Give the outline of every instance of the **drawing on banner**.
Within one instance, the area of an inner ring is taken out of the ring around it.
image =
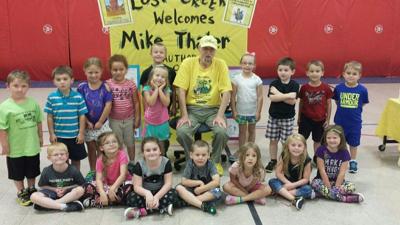
[[[132,1],[128,0],[98,0],[98,3],[103,27],[107,27],[126,24],[134,22],[133,21],[131,11],[130,2]]]
[[[226,4],[223,19],[223,21],[232,24],[242,26],[249,28],[250,27],[254,12],[257,0],[228,0]]]

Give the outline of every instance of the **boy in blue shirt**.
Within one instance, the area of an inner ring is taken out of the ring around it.
[[[47,114],[47,121],[50,137],[50,143],[60,142],[64,143],[68,148],[70,161],[80,171],[80,160],[84,159],[87,155],[84,144],[84,135],[86,119],[84,114],[88,112],[84,99],[78,92],[71,89],[71,86],[74,80],[71,67],[66,66],[59,66],[54,69],[52,73],[53,82],[57,88],[57,90],[49,94],[44,110]]]
[[[272,81],[269,87],[268,97],[270,98],[271,102],[269,110],[269,117],[265,136],[270,139],[269,150],[271,159],[266,168],[266,172],[271,173],[277,164],[277,159],[278,143],[280,139],[282,143],[286,141],[287,137],[292,134],[295,117],[295,106],[299,91],[300,85],[295,81],[291,80],[291,76],[295,73],[295,61],[289,57],[284,57],[278,61],[277,66],[278,79]]]
[[[344,130],[346,140],[350,149],[351,159],[349,163],[349,173],[356,173],[358,170],[358,164],[356,160],[357,148],[360,144],[362,121],[362,109],[365,104],[369,103],[368,94],[366,87],[358,83],[358,82],[361,77],[362,67],[361,63],[356,61],[352,61],[345,64],[343,75],[345,82],[337,85],[334,90],[334,94],[333,98],[337,105],[337,110],[334,119],[335,124],[342,126]]]

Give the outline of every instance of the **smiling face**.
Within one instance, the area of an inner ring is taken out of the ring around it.
[[[102,69],[96,65],[91,65],[84,69],[84,71],[86,76],[89,83],[95,84],[101,81],[100,78],[101,80],[102,73]]]
[[[253,71],[255,67],[255,60],[254,56],[248,55],[244,55],[242,58],[241,63],[241,67],[244,74],[251,74]]]
[[[106,136],[101,144],[101,146],[99,146],[100,151],[103,151],[105,155],[110,156],[114,155],[118,152],[119,148],[119,143],[117,137],[113,134],[109,134],[111,135]]]
[[[358,82],[361,77],[361,75],[360,71],[354,68],[350,67],[349,67],[343,72],[343,76],[345,80],[347,86],[348,86],[352,87],[357,86]]]
[[[71,76],[65,73],[63,74],[55,74],[54,77],[53,82],[56,87],[62,92],[64,92],[69,91],[73,82],[73,78],[71,78]]]
[[[339,146],[341,142],[341,140],[340,135],[335,132],[331,131],[326,133],[326,140],[327,146],[330,151],[335,152],[339,150]]]
[[[8,84],[7,83],[7,88],[9,89],[11,94],[11,98],[16,101],[25,99],[27,93],[29,88],[29,84],[26,80],[18,79],[20,78],[16,78],[13,80]]]
[[[194,146],[193,151],[190,152],[190,157],[194,162],[196,166],[201,167],[205,165],[210,156],[209,150],[207,146],[203,146],[201,147],[195,147]]]
[[[319,66],[312,64],[311,64],[308,69],[306,73],[312,83],[316,83],[320,82],[320,80],[324,73],[323,69]]]
[[[168,71],[166,69],[162,68],[159,68],[155,67],[152,76],[152,80],[153,82],[157,87],[162,85],[166,83],[168,79]]]
[[[295,72],[295,70],[293,70],[287,65],[279,65],[277,69],[278,76],[282,83],[287,83],[289,82],[291,77]]]
[[[116,61],[112,63],[111,68],[111,73],[113,80],[118,81],[116,82],[121,82],[125,80],[125,76],[127,72],[127,69],[124,63],[122,62]]]
[[[296,157],[300,157],[303,153],[304,155],[305,147],[304,143],[301,140],[297,140],[295,139],[288,143],[288,148],[290,155]]]
[[[153,60],[153,63],[158,64],[162,64],[166,56],[166,50],[165,46],[163,46],[155,44],[155,45],[152,46],[151,52],[151,56]]]
[[[155,161],[159,159],[162,153],[160,147],[156,142],[150,141],[143,145],[143,155],[145,160],[148,161]]]
[[[52,162],[53,165],[58,166],[64,165],[68,159],[68,151],[64,150],[66,149],[58,148],[57,148],[52,151],[51,155],[48,155],[48,159]]]

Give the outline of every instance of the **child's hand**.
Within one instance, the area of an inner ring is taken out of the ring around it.
[[[76,139],[76,143],[78,144],[82,144],[84,141],[84,135],[81,133],[79,133]]]
[[[49,140],[52,144],[57,142],[57,138],[54,134],[50,134],[49,139]]]
[[[65,191],[64,189],[60,187],[61,188],[57,188],[56,190],[57,196],[61,198],[63,195],[64,197]]]
[[[159,198],[155,196],[153,198],[152,208],[151,206],[152,209],[157,209],[159,206]]]
[[[326,120],[323,125],[324,129],[325,128],[329,126],[329,122],[330,121]]]
[[[116,194],[116,188],[115,188],[112,186],[111,186],[108,192],[108,196],[110,200],[110,202],[117,202],[119,199],[117,195]]]
[[[152,209],[153,201],[153,196],[150,192],[148,193],[147,193],[145,197],[146,201],[146,208],[148,209]]]
[[[199,186],[194,189],[194,193],[197,195],[199,195],[203,193],[202,187],[203,189],[204,184],[203,184]]]
[[[152,89],[157,89],[158,86],[159,85],[155,84],[154,80],[151,80],[150,83],[150,87],[151,85]]]
[[[289,182],[291,183],[287,183],[283,185],[283,189],[284,188],[289,191],[294,189],[294,187],[293,183]]]
[[[100,202],[102,206],[107,206],[108,204],[108,196],[104,193],[100,193]]]
[[[97,121],[94,127],[94,129],[99,129],[103,126],[103,122],[102,124],[99,120],[98,123]]]
[[[92,130],[94,126],[93,125],[91,122],[87,121],[86,124],[87,125],[87,129],[88,129]]]
[[[281,94],[281,92],[279,92],[277,88],[273,86],[269,88],[271,89],[269,90],[271,94],[276,95],[277,94]]]
[[[236,120],[237,118],[237,112],[236,111],[232,111],[232,118]]]
[[[163,91],[164,87],[166,86],[166,82],[165,81],[161,81],[163,82],[158,86],[159,91]]]
[[[259,121],[261,117],[260,112],[256,112],[255,119],[256,117],[256,122],[258,122]]]

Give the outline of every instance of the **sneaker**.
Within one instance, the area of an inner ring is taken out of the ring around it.
[[[277,163],[277,161],[275,160],[271,160],[265,168],[266,172],[268,173],[272,173],[272,172],[274,169]]]
[[[343,196],[343,198],[344,202],[349,203],[360,203],[364,201],[365,197],[360,193],[352,193],[354,194],[350,194]]]
[[[353,160],[350,160],[349,165],[349,172],[352,173],[357,173],[358,171],[357,165],[358,165],[357,161]]]
[[[216,209],[214,205],[215,204],[213,204],[209,202],[203,202],[201,206],[202,210],[205,212],[207,212],[213,215],[217,214],[216,213]]]
[[[84,207],[87,208],[93,207],[97,206],[95,204],[95,199],[93,197],[89,197],[85,199],[82,201]]]
[[[28,206],[32,204],[31,199],[30,201],[30,197],[29,190],[28,189],[24,189],[19,193],[17,195],[17,202],[22,206]]]
[[[254,200],[254,203],[261,205],[265,205],[266,204],[266,200],[263,196],[263,198],[261,198]]]
[[[173,212],[173,205],[171,204],[169,204],[166,208],[160,209],[160,214],[162,214],[166,213],[171,216],[172,216]]]
[[[34,203],[33,206],[34,209],[40,211],[50,211],[51,209],[46,208]]]
[[[79,201],[75,200],[77,201],[70,202],[65,204],[68,206],[64,209],[65,212],[69,212],[80,211],[84,210],[84,208],[83,204]]]
[[[225,175],[224,174],[224,170],[221,164],[222,163],[217,163],[215,164],[218,174],[221,176]]]
[[[89,171],[85,177],[85,181],[90,183],[91,182],[95,180],[95,178],[96,172],[94,171]]]
[[[35,187],[36,186],[31,186],[33,187],[29,187],[28,190],[29,196],[31,196],[31,194],[32,194],[38,191],[37,190]]]
[[[310,199],[315,199],[316,197],[316,192],[313,190],[311,190]]]
[[[296,198],[296,199],[292,201],[292,205],[296,207],[297,210],[300,210],[302,207],[304,203],[304,199],[303,197],[300,197]]]
[[[125,215],[126,219],[130,219],[139,218],[141,216],[146,216],[147,214],[147,212],[145,208],[130,207],[128,208],[124,211],[124,217]]]

